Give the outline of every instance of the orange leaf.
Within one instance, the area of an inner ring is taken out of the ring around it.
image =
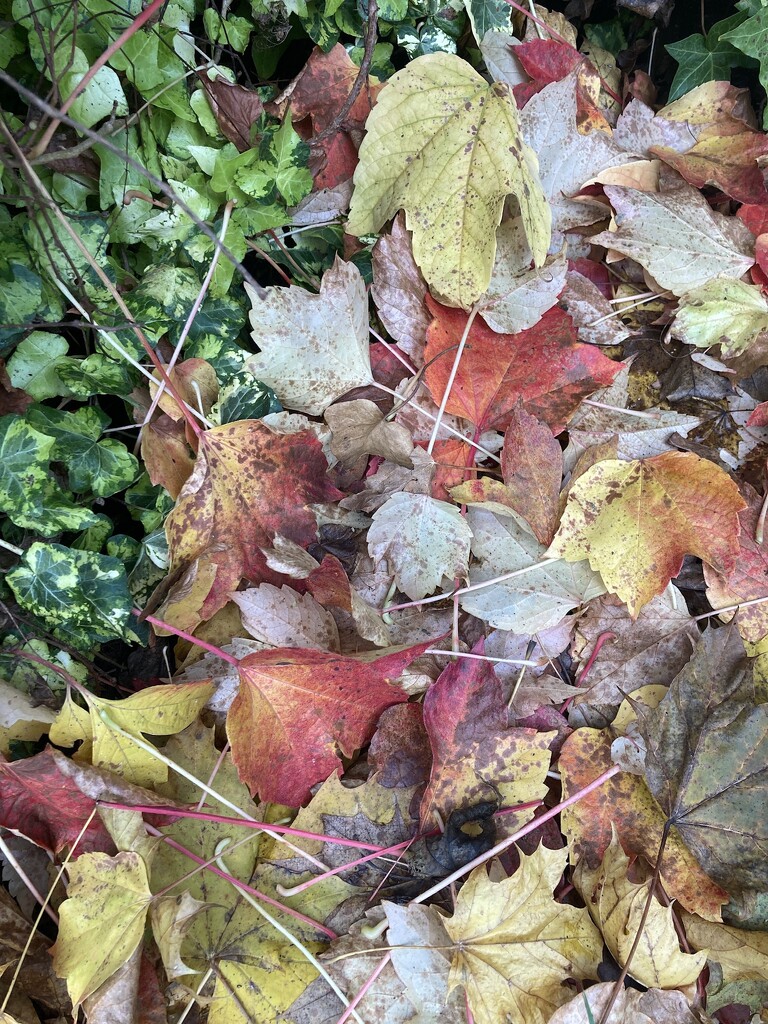
[[[492,429],[502,430],[508,427],[516,401],[521,398],[527,411],[547,423],[555,435],[563,429],[566,421],[584,398],[612,382],[621,365],[608,359],[595,347],[579,343],[570,317],[559,308],[551,308],[533,328],[514,335],[498,334],[477,317],[472,325],[445,411],[469,420],[481,431]],[[428,296],[427,305],[435,318],[428,330],[425,357],[427,364],[426,381],[435,403],[440,404],[449,378],[456,351],[467,322],[467,314],[461,310],[444,307]]]

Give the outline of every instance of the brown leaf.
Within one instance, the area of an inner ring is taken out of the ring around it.
[[[264,108],[261,98],[257,93],[238,84],[231,83],[220,74],[211,79],[206,71],[200,71],[198,75],[222,134],[242,152],[252,149],[255,141],[252,135],[252,127],[262,114]]]

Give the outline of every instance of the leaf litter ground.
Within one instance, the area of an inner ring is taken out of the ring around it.
[[[0,205],[5,226],[0,501],[7,566],[1,815],[6,961],[14,967],[0,1010],[6,1022],[64,1018],[81,1009],[90,1021],[180,1018],[267,1022],[689,1022],[762,1020],[768,1003],[768,834],[765,818],[768,765],[765,507],[768,192],[761,172],[767,145],[746,92],[723,80],[731,66],[765,60],[755,40],[764,13],[748,7],[671,52],[680,63],[666,107],[647,74],[621,75],[615,55],[640,22],[620,15],[582,41],[565,17],[537,8],[536,24],[500,3],[474,3],[411,20],[410,7],[370,3],[365,19],[341,5],[266,4],[259,21],[209,8],[199,20],[214,58],[185,85],[190,10],[150,5],[134,19],[95,0],[60,14],[15,0],[1,77],[45,117],[37,128],[4,119],[7,196],[36,195],[55,220]],[[236,83],[221,56],[253,48],[259,81],[276,69],[268,50],[296,31],[318,44],[284,91]],[[120,692],[103,673],[106,643],[147,647]],[[124,397],[140,436],[134,450],[110,435],[104,396]],[[35,64],[59,90],[60,111],[29,94],[22,82]],[[59,924],[51,962],[41,935],[23,950],[32,917],[46,913]],[[53,157],[56,131],[83,139],[82,157]],[[118,494],[134,519],[131,533],[116,533],[109,501]],[[123,122],[134,92],[149,104]],[[254,279],[248,251],[272,269]],[[76,316],[90,347],[72,345]],[[394,71],[392,38],[407,56]],[[177,669],[163,660],[173,636]],[[63,867],[52,884],[48,856]]]

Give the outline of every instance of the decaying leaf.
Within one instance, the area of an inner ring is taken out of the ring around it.
[[[504,197],[513,193],[519,202],[522,219],[537,264],[544,261],[549,243],[550,213],[538,179],[536,157],[520,137],[517,111],[508,86],[501,83],[488,84],[470,65],[451,54],[438,52],[419,57],[389,80],[366,124],[366,136],[361,147],[347,231],[361,236],[375,231],[401,208],[406,211],[406,226],[413,231],[413,255],[432,290],[450,304],[469,308],[488,286],[495,252],[495,231],[501,219]]]
[[[768,783],[768,705],[754,703],[751,681],[738,652],[741,642],[734,625],[706,632],[688,665],[679,673],[659,707],[640,715],[640,727],[647,743],[646,774],[648,785],[670,821],[710,876],[729,891],[737,894],[743,889],[763,889],[768,883],[768,829],[763,811]]]
[[[567,851],[554,851],[540,846],[531,857],[521,853],[521,865],[513,876],[497,883],[490,881],[485,866],[474,869],[457,897],[455,914],[443,923],[455,945],[449,983],[451,988],[460,985],[466,990],[473,1015],[478,1024],[499,1024],[510,1017],[525,1020],[527,1024],[546,1024],[554,1011],[567,999],[567,990],[562,984],[563,977],[595,978],[602,951],[602,939],[585,911],[555,902],[552,894],[566,864]]]
[[[614,828],[612,839],[599,868],[590,870],[583,861],[578,864],[574,876],[574,882],[579,890],[590,913],[614,958],[621,967],[626,965],[639,929],[643,934],[629,962],[629,974],[647,988],[681,988],[694,982],[704,968],[707,956],[706,950],[693,956],[682,952],[674,925],[671,906],[663,906],[654,896],[647,917],[643,915],[649,896],[650,880],[641,884],[633,883],[627,876],[629,859],[622,849]]]
[[[335,265],[323,276],[319,295],[293,285],[289,288],[270,287],[264,299],[250,291],[252,336],[262,352],[248,360],[248,367],[255,377],[272,387],[285,407],[312,415],[321,415],[330,403],[352,389],[372,382],[369,352],[367,299],[363,279],[356,267],[337,258]]]
[[[724,471],[691,453],[670,452],[641,461],[604,460],[591,467],[572,485],[558,531],[547,554],[571,560],[586,559],[601,575],[606,587],[626,602],[633,617],[655,594],[660,594],[680,569],[685,553],[695,554],[720,571],[729,572],[738,553],[739,512],[744,505],[737,488]]]
[[[403,492],[394,493],[375,513],[368,535],[368,548],[372,558],[386,560],[399,589],[415,601],[433,592],[444,579],[450,580],[466,575],[472,532],[457,507],[425,495]]]

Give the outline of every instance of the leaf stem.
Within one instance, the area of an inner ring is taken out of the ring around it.
[[[474,320],[479,310],[479,306],[476,302],[470,311],[461,337],[450,373],[447,381],[427,448],[427,453],[431,455],[433,450],[450,395],[458,370],[461,358]]]

